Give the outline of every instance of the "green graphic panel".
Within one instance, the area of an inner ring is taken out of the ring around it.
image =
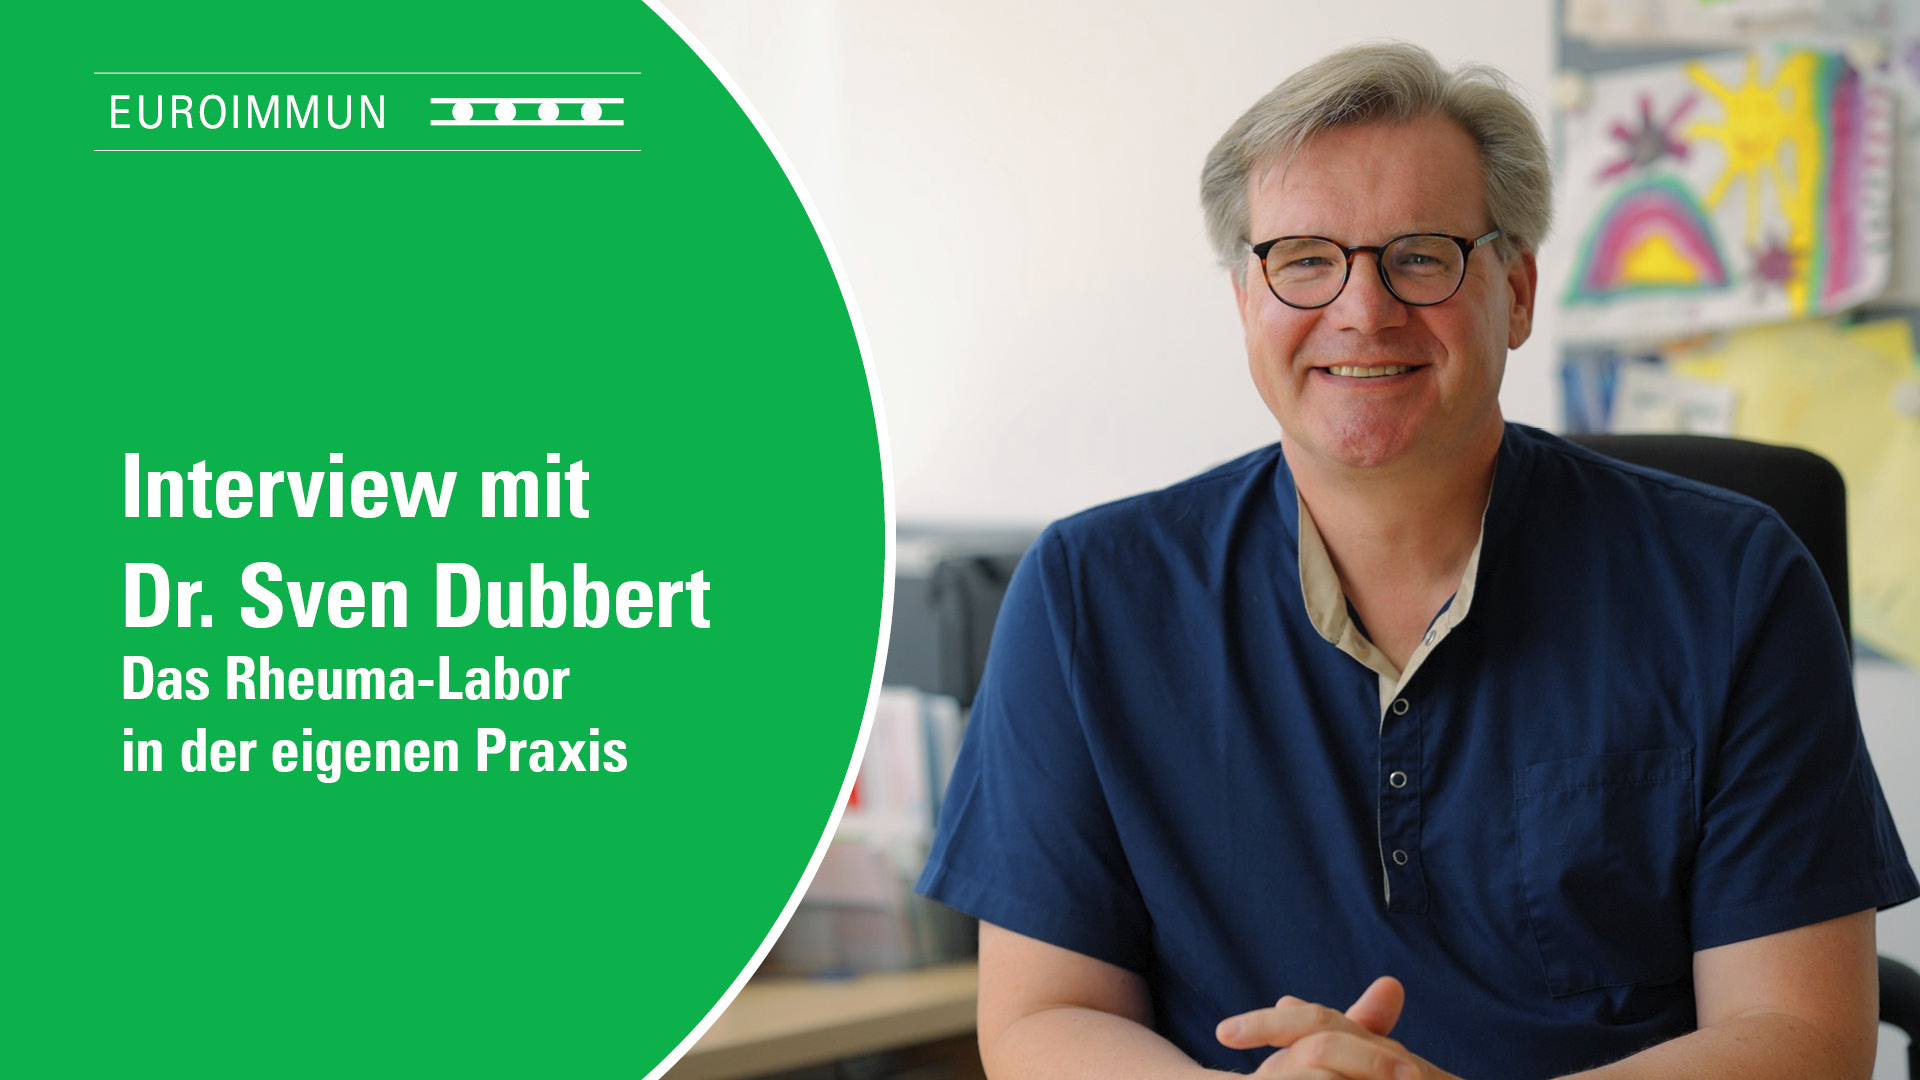
[[[846,776],[872,681],[883,613],[887,526],[875,412],[849,314],[819,237],[776,159],[715,75],[645,6],[604,4],[558,10],[492,5],[421,13],[388,5],[45,8],[22,20],[10,51],[12,237],[7,262],[7,454],[26,470],[6,517],[24,584],[9,609],[6,876],[9,1075],[645,1075],[699,1023],[761,945],[812,857]],[[455,124],[461,99],[481,121],[513,97],[516,125]],[[190,771],[206,744],[233,743],[227,771]],[[157,580],[129,563],[163,568],[168,611],[156,626]]]

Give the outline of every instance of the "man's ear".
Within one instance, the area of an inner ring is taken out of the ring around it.
[[[1537,266],[1534,254],[1522,251],[1508,262],[1506,280],[1510,291],[1509,334],[1508,349],[1518,348],[1530,337],[1537,291]]]
[[[1236,312],[1239,314],[1244,329],[1248,321],[1247,302],[1248,296],[1246,276],[1244,273],[1236,274],[1229,270],[1229,278],[1233,287]]]

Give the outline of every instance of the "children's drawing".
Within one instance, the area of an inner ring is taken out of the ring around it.
[[[1886,286],[1892,246],[1890,213],[1892,116],[1886,72],[1860,72],[1838,51],[1798,47],[1598,75],[1585,109],[1566,118],[1567,164],[1561,172],[1559,202],[1576,247],[1565,293],[1563,329],[1570,340],[1654,338],[1835,312],[1871,299]]]

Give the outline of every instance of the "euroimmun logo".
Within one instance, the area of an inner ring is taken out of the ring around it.
[[[524,139],[476,130],[463,137],[453,135],[455,129],[623,128],[636,72],[94,72],[101,77],[109,141],[98,149],[324,148],[326,142],[341,148],[437,149],[635,149],[628,140],[581,132],[582,140],[563,147],[528,132]],[[236,133],[259,133],[264,142],[234,139]],[[337,141],[305,134],[351,133]],[[397,136],[414,145],[394,147]]]

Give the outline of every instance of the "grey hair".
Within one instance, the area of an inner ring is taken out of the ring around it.
[[[1458,124],[1476,143],[1481,161],[1484,198],[1493,226],[1504,233],[1496,244],[1503,258],[1537,250],[1550,225],[1552,183],[1547,149],[1535,119],[1506,76],[1489,66],[1471,63],[1449,72],[1425,49],[1402,41],[1357,45],[1329,55],[1289,77],[1237,119],[1210,151],[1201,178],[1201,201],[1210,240],[1221,263],[1243,281],[1249,225],[1249,178],[1255,169],[1289,161],[1315,135],[1340,126],[1362,123],[1403,123],[1437,115]]]

